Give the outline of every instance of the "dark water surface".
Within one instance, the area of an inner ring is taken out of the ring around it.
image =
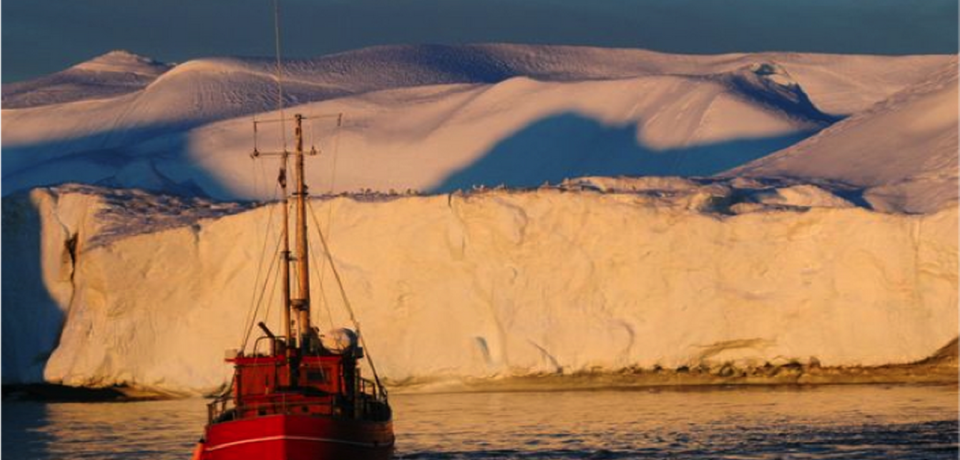
[[[737,388],[603,391],[394,395],[397,458],[422,459],[609,459],[632,458],[684,459],[956,459],[958,455],[958,391],[956,386],[848,386]],[[189,459],[193,443],[199,438],[205,419],[205,400],[187,400],[123,403],[46,403],[5,401],[2,405],[2,459],[37,459]]]

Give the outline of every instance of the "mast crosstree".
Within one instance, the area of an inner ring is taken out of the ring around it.
[[[293,153],[285,149],[274,152],[262,152],[255,146],[251,156],[255,158],[265,156],[278,156],[282,160],[278,180],[282,195],[281,256],[282,265],[281,269],[283,329],[289,355],[293,348],[305,350],[316,337],[311,322],[311,309],[309,252],[307,210],[308,188],[305,178],[305,156],[319,154],[314,147],[308,152],[304,150],[303,127],[303,120],[335,117],[340,121],[342,114],[308,117],[297,113],[292,119],[294,123],[295,147]],[[294,172],[294,190],[292,194],[288,192],[287,169],[291,156],[293,156]],[[291,252],[290,209],[290,195],[294,198],[294,218],[293,231],[295,252]],[[255,129],[258,124],[284,122],[284,118],[254,121]],[[290,269],[293,264],[296,268],[296,295]],[[295,321],[297,326],[295,332],[293,325]]]

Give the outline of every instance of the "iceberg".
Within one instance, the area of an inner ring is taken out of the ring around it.
[[[392,384],[618,371],[630,368],[666,368],[794,362],[833,366],[868,366],[914,362],[930,356],[957,337],[957,208],[952,206],[931,214],[882,213],[858,207],[813,186],[773,188],[746,181],[583,178],[557,186],[523,190],[494,190],[426,196],[373,194],[328,196],[312,200],[313,215],[329,240],[332,254],[380,372]],[[77,185],[38,189],[4,198],[3,383],[45,382],[90,387],[121,385],[173,393],[208,394],[228,382],[231,367],[221,364],[224,350],[238,348],[264,277],[256,263],[277,241],[266,224],[279,215],[274,205],[231,204]],[[315,247],[314,315],[322,330],[349,324],[323,253]],[[279,312],[260,310],[257,315],[278,331]]]

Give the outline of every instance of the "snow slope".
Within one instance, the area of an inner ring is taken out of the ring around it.
[[[695,79],[687,77],[640,77],[631,79],[578,82],[541,82],[518,77],[495,85],[443,86],[390,91],[302,106],[302,113],[348,113],[344,127],[338,135],[323,123],[307,128],[308,136],[326,139],[319,148],[328,154],[311,160],[308,173],[315,190],[334,191],[409,189],[444,192],[476,185],[527,187],[583,175],[702,175],[715,173],[791,144],[826,125],[830,119],[811,106],[797,87],[766,88],[750,69],[735,73]],[[261,177],[259,183],[249,180],[253,166],[249,158],[224,152],[249,152],[252,146],[249,119],[238,119],[198,129],[188,134],[189,160],[178,161],[201,166],[198,170],[175,170],[157,166],[168,177],[177,182],[212,183],[228,188],[220,196],[263,197],[272,191],[272,177]],[[261,145],[280,145],[276,135],[260,134]],[[773,89],[782,89],[800,99],[791,100]],[[779,107],[760,100],[762,96],[777,100]],[[202,185],[208,192],[216,188]]]
[[[808,181],[831,180],[865,188],[864,197],[874,208],[912,212],[932,212],[947,206],[956,206],[958,198],[958,128],[960,121],[958,114],[958,82],[957,61],[951,63],[931,74],[927,80],[904,90],[866,111],[856,114],[801,142],[782,151],[729,172],[729,176],[782,177],[801,178]]]
[[[2,90],[2,109],[15,109],[85,100],[109,98],[143,89],[172,66],[124,51],[113,51],[54,74],[22,82],[4,84]]]
[[[377,365],[392,384],[653,367],[804,362],[849,366],[912,362],[926,357],[957,337],[957,208],[926,215],[883,214],[852,206],[844,200],[811,186],[776,187],[748,181],[704,182],[668,178],[638,179],[585,178],[557,188],[427,196],[348,195],[314,202],[315,213],[322,221]],[[18,292],[46,293],[47,299],[4,296],[3,377],[6,382],[39,380],[89,386],[124,384],[177,392],[209,392],[229,378],[229,367],[221,363],[223,350],[239,345],[257,277],[257,262],[264,243],[266,221],[278,215],[270,205],[254,209],[85,187],[66,187],[4,197],[4,260],[37,260],[12,273],[4,266],[4,286],[19,282]],[[325,293],[315,277],[313,297],[327,302],[313,310],[324,329],[347,322],[327,268],[316,272],[329,285]],[[260,311],[275,329],[278,313]]]
[[[715,141],[747,143],[744,161],[778,150],[822,127],[829,118],[804,105],[808,103],[828,113],[851,113],[913,83],[949,56],[881,57],[771,53],[706,56],[671,55],[639,50],[513,45],[432,46],[426,45],[373,48],[307,60],[287,60],[284,73],[285,100],[288,106],[326,100],[328,105],[301,107],[298,111],[346,108],[348,120],[367,120],[344,135],[345,141],[380,147],[401,141],[419,160],[416,173],[407,178],[394,174],[388,184],[362,183],[372,189],[443,188],[443,176],[450,176],[499,142],[515,143],[516,139],[491,137],[489,131],[504,136],[519,132],[555,135],[574,122],[577,138],[555,140],[562,145],[617,152],[632,148],[664,157],[662,149],[676,149]],[[228,182],[212,182],[206,177],[218,173],[208,166],[212,157],[223,158],[229,154],[194,149],[194,142],[238,146],[231,132],[221,141],[211,123],[271,111],[277,100],[272,64],[268,59],[210,58],[185,62],[162,74],[142,89],[107,99],[82,87],[63,97],[73,103],[33,106],[27,102],[3,104],[3,193],[63,182],[100,183],[188,193],[202,192],[224,198],[246,197],[255,180],[232,173]],[[485,94],[502,94],[494,107],[476,107],[477,112],[500,116],[516,104],[546,119],[516,116],[512,127],[499,120],[475,119],[471,130],[445,129],[443,116],[454,116],[453,109]],[[704,164],[688,161],[684,151],[664,163],[681,165],[666,173],[714,173],[717,166],[732,167],[703,153]],[[555,120],[556,109],[613,100],[611,111],[593,108],[591,120]],[[59,99],[45,96],[42,82],[26,82],[14,97],[46,105]],[[374,155],[359,169],[344,164],[341,174],[359,177],[371,163],[395,164],[401,155]],[[574,176],[609,171],[606,157],[598,165],[585,158]],[[560,174],[539,175],[535,169],[518,171],[528,183],[539,183]],[[759,81],[730,78],[746,69],[768,73]],[[656,166],[615,172],[641,174],[665,172]],[[431,143],[436,138],[453,139],[456,130],[460,142],[446,142],[436,151]],[[648,106],[644,113],[624,114],[631,103]],[[637,145],[628,145],[630,123],[637,126]],[[79,66],[83,72],[104,67],[97,60]],[[393,139],[399,124],[407,138]],[[425,124],[417,127],[405,119],[423,119]],[[654,101],[664,107],[662,114],[652,109]],[[249,151],[249,141],[234,153]],[[379,112],[392,112],[392,117],[376,117]],[[558,162],[569,164],[569,151]],[[249,133],[249,117],[234,126],[246,125]],[[808,102],[794,98],[801,91]],[[626,90],[627,98],[613,93]],[[114,80],[105,76],[105,87]]]
[[[782,65],[809,89],[816,104],[833,115],[854,113],[920,79],[932,68],[943,64],[945,56],[906,56],[902,57],[797,53],[736,53],[720,55],[684,55],[661,53],[646,50],[514,44],[483,44],[479,45],[397,45],[373,47],[310,59],[288,59],[284,61],[284,72],[289,83],[334,88],[342,94],[353,94],[371,91],[416,86],[467,83],[493,83],[520,76],[546,81],[573,81],[628,78],[650,75],[695,75],[724,73],[758,62],[774,62]],[[275,73],[273,59],[237,58],[206,58],[182,63],[180,71],[192,74],[197,81],[228,71],[271,77]],[[113,52],[77,67],[89,67],[127,52]],[[85,99],[84,91],[76,91],[71,96],[73,100]],[[54,102],[41,100],[37,105]]]

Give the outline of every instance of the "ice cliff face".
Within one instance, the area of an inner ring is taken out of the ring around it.
[[[725,363],[757,364],[817,360],[824,365],[872,365],[910,362],[927,357],[957,336],[957,208],[926,215],[884,214],[860,208],[829,192],[812,186],[766,186],[756,181],[698,182],[664,178],[633,180],[607,178],[575,180],[562,187],[519,192],[501,191],[430,196],[342,196],[313,202],[379,370],[394,384],[442,379],[487,378],[523,375]],[[204,202],[181,203],[171,198],[85,187],[66,187],[3,198],[3,376],[5,383],[41,380],[88,386],[126,384],[171,391],[206,392],[226,382],[231,370],[222,360],[225,349],[238,347],[254,294],[261,251],[272,252],[277,234],[266,232],[266,222],[279,214],[272,205],[253,208]],[[347,321],[319,249],[314,248],[314,316],[324,329]],[[279,329],[276,302],[265,314],[270,326]]]

